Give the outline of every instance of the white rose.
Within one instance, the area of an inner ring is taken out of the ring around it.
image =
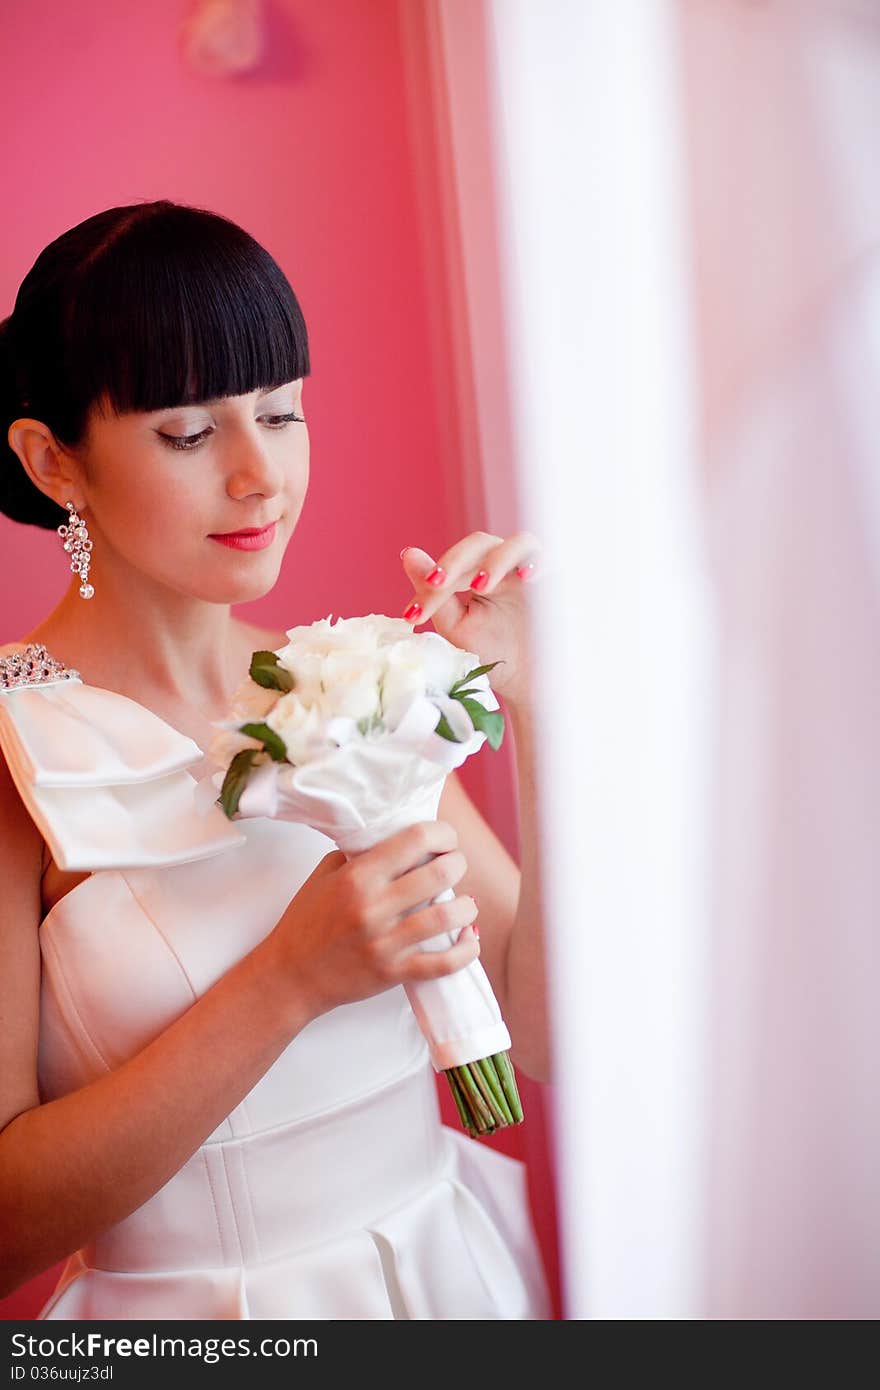
[[[298,625],[291,629],[286,630],[286,634],[291,643],[297,644],[316,640],[322,634],[332,629],[332,615],[309,624]]]
[[[282,696],[269,714],[266,721],[269,725],[284,741],[289,762],[296,764],[306,761],[327,742],[324,736],[325,716],[318,705],[305,706],[295,691],[291,691]]]
[[[327,653],[331,651],[346,650],[369,652],[412,635],[412,629],[405,620],[378,614],[370,614],[347,619],[339,618],[334,624],[329,617],[308,625],[302,625],[286,631],[289,642],[283,653],[279,653],[279,658],[295,660],[297,655],[307,652]]]
[[[290,644],[284,649],[294,660],[298,653],[311,652],[322,654],[346,648],[363,647],[374,649],[377,644],[377,638],[368,620],[359,618],[338,619],[334,625],[329,617],[308,625],[302,625],[286,632]]]
[[[279,697],[278,690],[262,687],[249,677],[239,687],[233,697],[229,718],[230,722],[240,724],[248,722],[262,722]]]
[[[323,660],[322,679],[324,690],[324,708],[333,716],[342,716],[357,720],[370,717],[379,712],[379,687],[384,665],[375,654],[358,651],[339,650],[327,654]]]
[[[370,614],[364,621],[369,625],[368,630],[375,638],[378,646],[382,649],[413,636],[411,625],[402,618],[390,618],[384,615]]]
[[[481,663],[474,653],[463,651],[435,632],[416,633],[411,636],[412,651],[416,653],[423,666],[427,690],[447,694],[455,683]]]
[[[322,654],[339,646],[343,639],[337,625],[332,625],[329,617],[308,625],[302,625],[287,631],[288,645],[279,654],[279,660],[286,661],[288,656],[294,660],[298,654],[310,652]]]
[[[380,716],[386,728],[393,731],[415,698],[426,696],[442,707],[450,689],[481,662],[477,655],[457,647],[435,632],[414,633],[406,620],[373,613],[363,616],[332,621],[332,616],[288,630],[289,644],[278,653],[279,662],[292,673],[300,706],[314,708],[323,720],[336,719],[357,722]],[[450,719],[461,732],[466,714],[460,707],[448,711]],[[485,674],[473,682],[483,690],[489,687]],[[283,722],[288,716],[282,711],[277,717]]]
[[[320,702],[326,711],[348,715],[356,719],[370,716],[378,711],[380,681],[383,667],[377,656],[381,645],[389,641],[399,641],[403,633],[412,635],[408,625],[402,620],[387,618],[383,615],[371,614],[362,617],[339,619],[332,625],[329,619],[288,630],[289,644],[277,653],[280,663],[294,676],[295,688],[304,703]]]
[[[279,654],[279,662],[294,678],[294,690],[305,705],[319,700],[323,692],[322,681],[324,653],[307,649],[301,644],[283,649]]]
[[[394,731],[413,699],[425,695],[426,687],[424,664],[417,650],[413,649],[409,642],[398,641],[383,650],[385,668],[382,683],[382,714],[388,728]]]

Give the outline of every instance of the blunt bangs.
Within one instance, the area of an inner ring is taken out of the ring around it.
[[[203,212],[194,224],[185,209],[175,208],[161,218],[140,220],[106,250],[100,259],[83,267],[81,283],[70,302],[68,379],[75,399],[106,400],[115,412],[154,411],[176,405],[269,389],[310,374],[306,325],[291,286],[270,255],[232,223],[214,215],[215,233],[207,237]],[[76,344],[90,344],[87,352],[76,351]]]

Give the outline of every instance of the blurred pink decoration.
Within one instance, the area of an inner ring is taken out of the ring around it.
[[[249,71],[258,66],[264,51],[265,29],[261,0],[200,0],[181,27],[184,54],[190,66],[205,76],[222,76]]]

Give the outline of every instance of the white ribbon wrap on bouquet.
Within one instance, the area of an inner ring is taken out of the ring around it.
[[[453,742],[433,732],[438,720],[438,706],[424,697],[415,697],[394,731],[373,739],[357,736],[298,766],[270,760],[256,767],[241,796],[236,817],[266,816],[306,823],[331,838],[350,859],[415,822],[435,820],[446,775],[482,746],[486,735],[476,731],[464,742]],[[428,1045],[435,1072],[510,1050],[511,1039],[486,973],[478,959],[448,976],[404,985],[407,996]],[[224,778],[222,770],[203,780],[200,796],[203,807],[215,798]],[[418,944],[421,950],[446,950],[458,936],[445,932]],[[480,691],[485,708],[499,708],[491,691]],[[429,901],[442,902],[456,896],[450,887]],[[338,721],[340,735],[345,737],[348,721]]]

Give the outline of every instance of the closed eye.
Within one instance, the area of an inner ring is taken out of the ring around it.
[[[167,447],[179,450],[190,450],[196,447],[213,432],[213,428],[209,427],[204,430],[191,436],[176,436],[157,431],[160,438]],[[263,417],[272,429],[280,429],[292,422],[304,422],[304,417],[300,417],[294,413]]]

